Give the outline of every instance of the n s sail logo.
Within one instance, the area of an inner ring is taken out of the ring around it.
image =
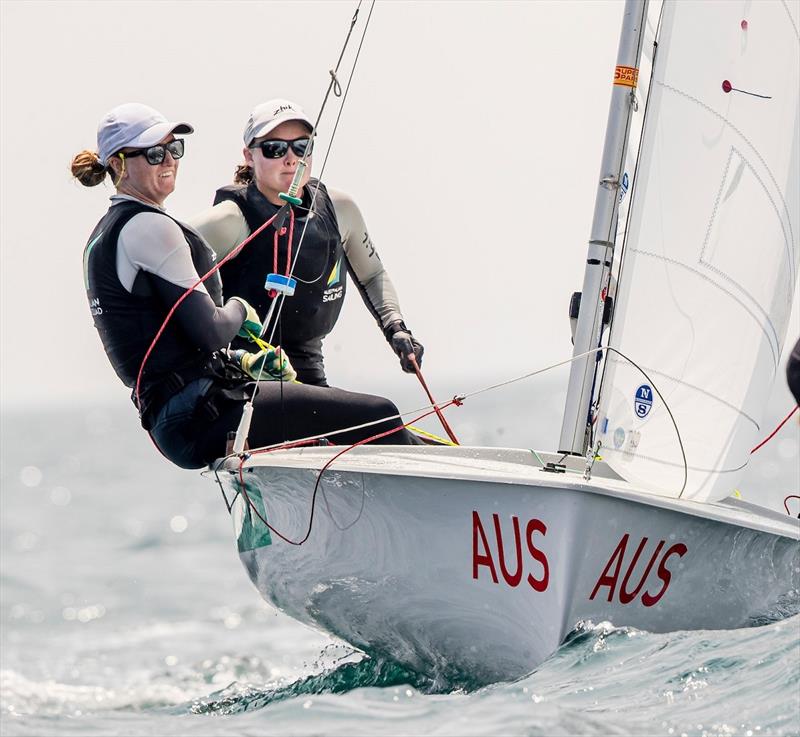
[[[649,385],[643,384],[637,388],[634,399],[634,407],[637,417],[641,419],[645,418],[649,413],[653,404],[653,390]]]
[[[344,289],[342,282],[342,276],[341,272],[342,260],[340,256],[329,275],[327,281],[327,289],[324,290],[322,300],[324,302],[331,302],[342,298]]]

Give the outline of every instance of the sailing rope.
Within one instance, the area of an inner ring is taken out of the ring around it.
[[[664,404],[676,431],[684,462],[684,481],[678,499],[683,494],[688,478],[688,467],[681,437],[674,417],[666,401],[657,386],[641,367],[617,349],[606,346],[593,349],[518,377],[462,395],[456,395],[444,405],[438,406],[429,395],[431,405],[410,412],[400,413],[373,421],[293,441],[271,445],[241,453],[232,453],[218,461],[213,470],[227,508],[230,514],[237,495],[241,494],[251,512],[271,531],[287,543],[299,546],[307,541],[312,531],[316,500],[322,477],[325,471],[329,469],[333,462],[352,449],[400,431],[429,416],[436,414],[442,417],[442,411],[452,406],[461,406],[466,399],[537,375],[580,359],[601,350],[609,350],[619,355],[640,371],[650,383]],[[270,525],[249,497],[244,479],[243,468],[246,461],[252,456],[276,451],[329,442],[329,438],[338,434],[381,424],[394,419],[402,419],[404,415],[417,413],[424,412],[411,421],[359,441],[344,448],[329,459],[322,467],[317,476],[312,494],[308,525],[304,537],[298,541],[290,539]],[[229,502],[219,475],[219,469],[231,458],[238,458],[238,470],[239,488],[233,500]]]
[[[421,370],[413,352],[409,357],[414,369],[415,373],[423,388],[434,410],[450,440],[456,445],[460,445],[458,440],[433,397],[421,372]]]
[[[292,216],[291,207],[288,203],[283,206],[270,218],[255,230],[225,257],[188,288],[184,292],[170,309],[142,359],[137,375],[135,386],[135,394],[137,407],[141,408],[140,390],[142,376],[147,362],[175,312],[192,291],[202,284],[215,273],[226,263],[237,256],[241,251],[276,220],[282,222],[288,211]],[[349,30],[335,69],[330,71],[331,80],[313,129],[311,135],[313,137],[326,105],[331,91],[338,97],[342,92],[336,75],[350,39],[363,0],[359,0],[358,5],[351,21]],[[369,13],[348,81],[331,138],[328,145],[320,174],[320,180],[329,156],[333,141],[350,86],[375,2],[372,0]],[[293,273],[307,228],[309,219],[306,219],[291,268]],[[284,295],[281,294],[275,324],[279,321]],[[309,210],[313,212],[318,190],[318,186],[314,192]],[[270,345],[273,341],[275,326],[269,339]],[[306,154],[301,161],[305,162]],[[290,226],[294,223],[291,217]]]
[[[135,392],[137,407],[141,407],[140,400],[140,384],[144,369],[151,354],[177,309],[190,294],[221,268],[226,263],[236,256],[251,242],[276,220],[280,214],[285,212],[289,205],[284,205],[280,210],[252,233],[227,255],[189,287],[184,292],[170,309],[147,350],[141,363],[137,376],[135,387]]]
[[[789,413],[770,434],[750,451],[751,456],[775,436],[792,416],[796,412],[800,409],[800,405],[795,405],[793,409]]]
[[[294,214],[294,210],[290,208],[290,217],[288,230],[285,226],[274,229],[273,246],[273,273],[278,274],[279,246],[279,238],[288,234],[285,276],[288,278],[291,274],[292,243],[293,239],[295,218]],[[272,300],[277,296],[278,292],[273,288],[268,291],[268,295]]]
[[[329,71],[330,79],[319,113],[310,134],[312,141],[332,91],[336,97],[341,97],[341,102],[337,116],[317,179],[321,182],[324,174],[355,71],[374,8],[375,0],[372,0],[345,89],[342,93],[337,74],[358,17],[359,11],[363,0],[359,0],[335,68]],[[313,188],[311,200],[308,210],[309,214],[305,219],[289,275],[293,276],[302,247],[310,220],[310,214],[314,212],[320,184]],[[281,293],[278,298],[277,311],[268,342],[273,343],[274,334],[280,319],[286,295]],[[305,166],[306,159],[309,154],[308,148],[299,165]]]
[[[312,494],[308,525],[304,536],[299,540],[290,539],[270,524],[260,512],[249,496],[243,474],[244,464],[250,455],[297,447],[303,445],[307,445],[314,441],[296,441],[284,444],[280,446],[260,449],[240,454],[238,468],[239,490],[251,512],[274,534],[289,544],[296,546],[302,546],[308,539],[312,531],[317,497],[323,474],[332,464],[336,460],[345,453],[357,447],[391,435],[439,411],[433,409],[404,424],[361,440],[341,450],[334,455],[322,466],[317,477]],[[226,459],[222,459],[217,465],[214,470],[229,512],[231,511],[234,500],[229,504],[218,475],[218,469]],[[461,404],[456,397],[441,408],[445,408],[453,404]],[[376,422],[384,422],[384,419]]]

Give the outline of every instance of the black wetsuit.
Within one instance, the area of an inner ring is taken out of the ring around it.
[[[93,318],[112,366],[126,386],[134,389],[133,399],[139,408],[143,426],[148,429],[162,452],[177,465],[186,468],[199,468],[224,454],[228,432],[237,428],[245,398],[250,395],[255,384],[221,351],[237,333],[244,317],[244,307],[236,301],[222,305],[220,280],[216,274],[206,281],[207,292],[192,291],[175,313],[148,360],[141,380],[138,403],[134,384],[146,352],[169,310],[186,290],[156,273],[139,269],[129,291],[119,279],[116,250],[122,228],[138,214],[146,212],[169,218],[163,211],[129,199],[113,205],[95,229],[83,254],[87,294]],[[380,397],[291,383],[260,381],[249,438],[252,448],[325,433],[341,428],[381,419],[398,413],[393,403]],[[171,218],[179,226],[188,245],[195,271],[204,275],[213,265],[214,254],[198,233]],[[373,427],[332,436],[333,443],[352,443],[401,424],[391,419]],[[392,445],[414,443],[415,439],[403,429],[378,441]]]
[[[798,405],[800,405],[800,340],[799,338],[791,353],[787,362],[786,372],[788,385]]]
[[[329,334],[339,317],[347,286],[347,262],[342,245],[335,210],[325,186],[315,178],[304,188],[303,204],[295,209],[295,222],[292,250],[293,261],[304,229],[301,256],[293,273],[298,282],[295,293],[284,301],[275,340],[286,352],[302,383],[327,386],[322,351],[322,339]],[[237,295],[247,300],[263,319],[273,301],[263,286],[267,274],[273,270],[275,253],[274,227],[270,226],[260,234],[235,258],[222,266],[221,274],[225,296]],[[254,184],[225,186],[217,191],[214,204],[230,199],[239,207],[252,233],[277,212],[279,207],[269,202]],[[287,232],[278,239],[277,260],[279,274],[287,272],[288,236]],[[316,186],[315,213],[308,220],[307,215]],[[288,218],[282,225],[288,227]]]

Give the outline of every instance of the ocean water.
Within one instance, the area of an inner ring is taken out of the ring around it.
[[[133,409],[123,400],[113,405],[23,413],[7,410],[2,413],[2,499],[0,611],[0,735],[370,735],[374,734],[487,735],[800,735],[800,622],[798,592],[788,592],[781,607],[764,613],[764,626],[732,631],[701,631],[654,634],[602,622],[579,624],[552,658],[521,680],[473,689],[466,672],[454,684],[436,684],[391,662],[375,660],[275,612],[258,597],[238,560],[230,522],[215,484],[197,473],[180,471],[161,459],[137,424]],[[450,418],[465,442],[546,447],[562,401],[555,390],[549,401],[530,406],[513,391],[501,402],[479,401]],[[792,424],[766,446],[753,463],[744,494],[777,508],[798,485],[797,423]],[[424,404],[409,397],[407,407]]]

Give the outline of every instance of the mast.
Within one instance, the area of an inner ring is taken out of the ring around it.
[[[574,342],[573,357],[597,348],[600,341],[605,289],[607,289],[615,242],[615,227],[619,185],[623,170],[635,95],[648,0],[626,0],[625,5],[599,179],[583,284],[581,301]],[[588,421],[597,364],[597,353],[592,353],[572,362],[558,452],[584,456],[589,442]]]

